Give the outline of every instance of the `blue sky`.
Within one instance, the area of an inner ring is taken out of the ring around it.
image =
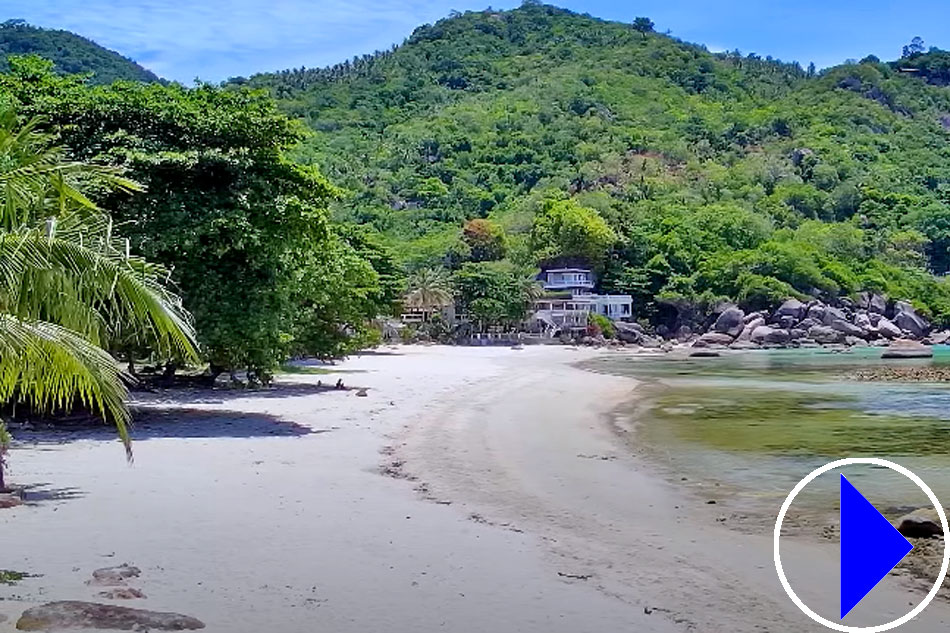
[[[489,2],[496,8],[512,8],[519,0],[203,0],[195,2],[163,0],[3,0],[0,19],[23,18],[36,25],[72,30],[133,58],[164,77],[190,83],[195,77],[214,82],[233,76],[300,66],[321,67],[400,42],[417,26],[446,16],[451,10],[485,9]],[[913,36],[921,35],[929,45],[950,47],[950,27],[944,0],[918,0],[911,10],[905,3],[889,0],[799,0],[793,3],[776,0],[645,0],[627,2],[612,0],[560,0],[554,4],[607,19],[630,21],[639,14],[651,17],[661,31],[669,30],[682,39],[707,45],[711,50],[738,49],[824,67],[872,53],[884,59],[893,59]]]

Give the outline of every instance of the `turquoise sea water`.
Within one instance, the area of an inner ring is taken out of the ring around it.
[[[950,346],[935,347],[935,358],[909,361],[882,361],[880,348],[862,348],[834,354],[826,350],[783,350],[734,353],[718,358],[691,359],[672,355],[650,359],[623,357],[603,358],[591,364],[594,370],[637,377],[645,382],[638,401],[628,411],[638,423],[634,441],[673,474],[690,481],[716,482],[739,498],[774,505],[805,475],[818,466],[838,458],[874,456],[892,460],[912,469],[932,487],[945,505],[950,504],[950,383],[859,382],[848,378],[854,371],[879,365],[950,365]],[[921,492],[907,479],[894,475],[882,476],[872,467],[851,467],[847,475],[880,502],[895,508],[925,504]],[[826,502],[837,490],[835,478],[822,479]]]

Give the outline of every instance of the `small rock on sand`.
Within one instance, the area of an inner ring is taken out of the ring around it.
[[[126,580],[130,578],[137,578],[141,573],[139,568],[125,564],[120,566],[98,569],[93,572],[93,578],[85,583],[92,586],[98,586],[113,587],[126,585]]]
[[[101,604],[77,601],[62,601],[49,603],[29,609],[21,616],[16,625],[17,629],[23,631],[53,631],[65,629],[136,630],[159,631],[175,631],[205,629],[205,624],[195,618],[173,613],[165,613]]]
[[[16,507],[22,505],[22,500],[18,494],[13,493],[11,494],[0,494],[0,509],[6,509]]]
[[[111,590],[100,592],[99,596],[107,599],[116,600],[121,600],[142,599],[146,598],[145,594],[140,590],[133,588],[118,588]]]
[[[930,538],[944,535],[939,516],[935,510],[931,508],[923,508],[914,511],[898,519],[898,531],[906,537],[917,538]]]

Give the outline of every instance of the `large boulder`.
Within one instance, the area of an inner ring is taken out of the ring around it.
[[[750,338],[752,342],[760,344],[786,344],[789,340],[789,331],[775,328],[763,325],[754,329],[751,334]]]
[[[820,302],[815,302],[809,306],[806,314],[806,318],[814,321],[817,323],[823,323],[824,321],[825,313],[828,307],[824,304]]]
[[[870,317],[867,313],[863,312],[858,312],[854,317],[854,325],[858,327],[867,332],[871,332],[874,330],[874,326],[872,325]]]
[[[773,316],[776,320],[780,319],[783,317],[792,317],[796,322],[800,320],[804,317],[806,309],[805,305],[797,299],[791,298],[784,302],[775,312]]]
[[[826,325],[816,325],[809,329],[808,333],[808,337],[820,344],[836,344],[843,343],[846,335],[842,332]]]
[[[938,332],[932,333],[929,338],[933,344],[938,345],[946,344],[950,339],[950,331],[945,330]]]
[[[761,316],[748,322],[738,337],[738,340],[743,341],[750,341],[752,337],[752,333],[758,328],[765,325],[765,319]]]
[[[896,530],[906,537],[915,538],[931,538],[939,536],[943,536],[943,530],[939,515],[934,508],[921,508],[899,518],[897,522],[898,526]]]
[[[921,338],[927,335],[930,330],[930,325],[924,318],[917,314],[915,309],[908,303],[904,302],[897,302],[895,310],[894,324],[903,331],[912,335],[916,338]]]
[[[846,335],[861,338],[867,338],[868,332],[854,324],[842,319],[835,319],[828,325],[833,329],[843,333]]]
[[[760,319],[764,321],[767,316],[767,313],[763,311],[757,311],[746,314],[743,320],[744,323],[747,324],[755,320]]]
[[[205,628],[205,624],[195,618],[179,614],[156,612],[104,604],[75,601],[62,601],[49,603],[29,609],[23,613],[16,625],[18,631],[56,631],[70,629],[121,630],[134,631],[174,631],[197,630]]]
[[[884,359],[899,359],[930,358],[933,356],[933,349],[916,341],[904,339],[899,339],[892,342],[883,352],[881,358]]]
[[[800,321],[796,317],[789,315],[783,315],[778,317],[773,321],[775,325],[782,329],[789,329],[795,326]]]
[[[614,325],[617,337],[618,338],[626,343],[633,344],[640,344],[644,336],[642,327],[637,324],[621,322],[615,322]]]
[[[876,328],[879,334],[884,337],[890,339],[896,339],[901,337],[902,333],[901,329],[888,319],[882,316],[879,319],[876,325]]]
[[[887,302],[885,298],[880,294],[865,292],[861,292],[859,296],[858,306],[872,313],[879,314],[883,314],[886,312]]]
[[[821,321],[825,325],[831,325],[836,320],[848,321],[847,316],[845,312],[838,308],[830,306],[826,306]]]
[[[734,338],[740,334],[743,329],[745,313],[739,307],[731,306],[721,312],[712,329],[718,333],[726,334]]]

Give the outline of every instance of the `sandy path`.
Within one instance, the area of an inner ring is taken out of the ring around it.
[[[631,396],[632,380],[622,377],[598,376],[539,358],[518,360],[519,369],[490,380],[461,407],[452,405],[404,434],[400,451],[410,471],[420,477],[434,497],[455,500],[492,523],[512,526],[539,537],[548,545],[550,565],[563,572],[590,577],[585,583],[631,606],[631,622],[640,630],[653,630],[662,619],[688,631],[826,631],[806,618],[784,594],[773,567],[771,525],[760,534],[743,534],[725,528],[718,520],[729,512],[728,506],[705,504],[716,495],[696,499],[658,478],[616,436],[625,427],[604,422],[604,415]],[[830,620],[837,620],[838,544],[785,539],[782,556],[788,577],[805,602]],[[876,625],[901,616],[926,593],[908,589],[899,578],[889,577],[847,619],[851,626]],[[947,603],[935,603],[902,631],[942,631],[950,620]],[[646,622],[644,610],[654,612]]]
[[[205,621],[209,631],[235,632],[374,631],[603,631],[629,627],[631,609],[586,585],[566,583],[545,561],[544,546],[537,537],[474,522],[463,508],[425,502],[409,482],[380,475],[381,451],[391,435],[434,415],[442,404],[514,369],[500,360],[520,354],[507,349],[408,348],[392,356],[366,356],[344,363],[346,383],[371,387],[366,399],[349,392],[316,392],[317,376],[295,376],[285,379],[302,384],[271,394],[180,394],[146,403],[170,412],[167,419],[138,424],[135,467],[126,467],[120,447],[106,436],[15,449],[11,454],[12,480],[42,484],[31,492],[35,504],[0,513],[0,568],[42,574],[12,587],[0,587],[0,614],[9,617],[0,630],[11,630],[21,611],[34,604],[54,600],[97,600],[100,589],[84,585],[96,568],[129,562],[144,572],[132,585],[148,596],[127,606],[183,613]],[[283,421],[330,432],[302,435],[279,425]],[[547,355],[570,357],[565,349]]]
[[[198,393],[149,398],[143,404],[156,411],[137,426],[136,465],[128,469],[117,444],[106,435],[16,448],[11,456],[14,481],[34,483],[31,506],[0,512],[0,568],[42,574],[15,587],[0,587],[1,632],[27,607],[50,600],[99,600],[98,589],[84,584],[96,568],[127,562],[142,568],[142,576],[131,584],[149,596],[128,606],[185,613],[207,622],[209,631],[459,632],[746,631],[816,631],[783,595],[772,567],[770,538],[736,534],[715,521],[724,508],[683,496],[626,453],[603,415],[632,394],[632,380],[582,372],[567,365],[591,353],[560,348],[484,349],[432,347],[355,358],[341,365],[346,384],[370,387],[369,396],[315,389],[317,380],[335,381],[337,376],[293,376],[282,379],[292,385],[267,393]],[[791,543],[787,557],[808,603],[834,606],[837,554],[832,545]],[[889,579],[851,624],[903,611],[910,595]],[[904,630],[931,631],[948,621],[945,607],[936,607]],[[393,474],[410,480],[380,474],[381,463]]]

